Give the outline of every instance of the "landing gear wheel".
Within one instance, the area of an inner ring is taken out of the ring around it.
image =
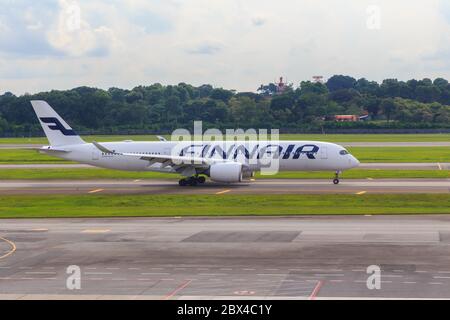
[[[187,180],[186,179],[182,179],[180,180],[179,181],[179,186],[186,186],[187,184]]]
[[[333,181],[333,184],[337,185],[337,183],[338,185],[340,181],[339,178],[339,174],[341,173],[340,171],[336,171],[335,173],[335,177]]]
[[[194,177],[193,177],[189,179],[188,182],[190,186],[197,186],[198,182],[196,178]]]
[[[203,184],[206,182],[206,178],[202,176],[201,176],[197,178],[198,183]]]

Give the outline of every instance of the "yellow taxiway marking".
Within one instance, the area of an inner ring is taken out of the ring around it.
[[[103,189],[95,189],[97,190],[93,190],[89,191],[90,194],[97,193],[105,190]]]
[[[48,231],[48,229],[44,228],[33,228],[35,229],[31,229],[31,231],[39,232]]]
[[[5,254],[1,256],[0,255],[0,259],[3,259],[13,254],[16,250],[17,249],[15,243],[7,239],[0,237],[0,240],[2,240],[6,242],[11,246],[11,250]]]
[[[109,229],[85,229],[87,230],[83,230],[82,233],[106,233],[112,231]]]
[[[442,167],[440,163],[437,163],[437,164],[439,168],[439,170],[442,170]]]
[[[362,195],[368,192],[366,191],[362,191],[355,194],[360,195]]]
[[[216,195],[224,194],[230,192],[231,191],[229,188],[228,190],[224,190],[216,193]]]
[[[250,179],[251,182],[252,180],[252,182],[257,180],[255,179]]]
[[[141,182],[143,180],[137,179],[135,180],[133,181],[135,182]]]
[[[368,177],[367,179],[369,180],[373,180],[373,178]]]

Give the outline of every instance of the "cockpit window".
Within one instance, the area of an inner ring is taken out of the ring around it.
[[[346,150],[342,150],[338,153],[340,153],[340,155],[346,155],[350,153]]]

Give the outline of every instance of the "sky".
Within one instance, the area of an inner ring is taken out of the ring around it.
[[[279,76],[296,85],[317,75],[327,78],[335,74],[344,74],[379,81],[388,78],[400,79],[450,77],[450,0],[192,0],[38,0],[0,0],[0,93],[8,91],[18,94],[33,93],[55,89],[62,90],[80,86],[132,88],[139,85],[189,83],[195,85],[207,84],[242,91],[255,91],[260,85],[275,81]]]

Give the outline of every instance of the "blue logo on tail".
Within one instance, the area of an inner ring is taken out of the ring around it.
[[[54,130],[60,131],[63,135],[68,136],[77,136],[77,135],[74,130],[65,128],[63,124],[56,118],[52,117],[43,117],[39,119],[44,123],[49,124],[51,125],[48,125],[49,129]]]

